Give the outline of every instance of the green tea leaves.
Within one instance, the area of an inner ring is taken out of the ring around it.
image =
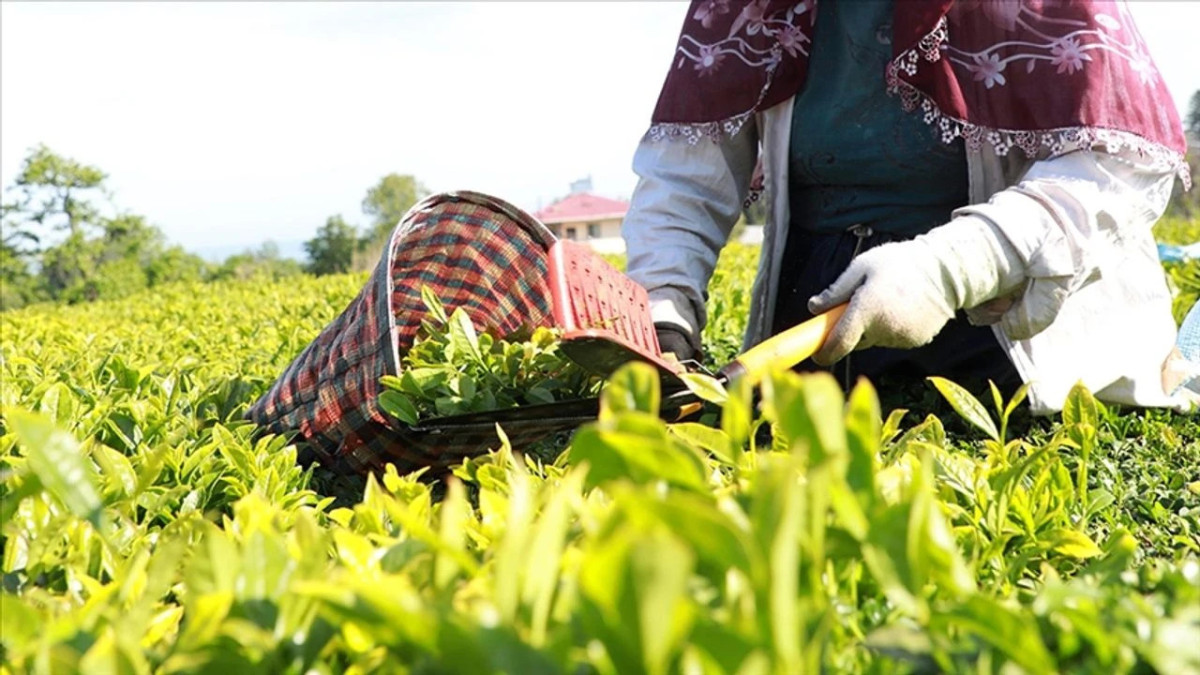
[[[988,435],[988,437],[998,442],[1002,441],[999,431],[983,406],[969,391],[952,381],[939,377],[930,377],[928,379],[962,418]]]
[[[380,394],[378,401],[380,406],[385,412],[408,425],[416,425],[420,418],[417,408],[412,402],[409,397],[395,390],[386,390]]]
[[[1086,559],[1101,555],[1103,551],[1085,534],[1075,530],[1064,529],[1049,533],[1047,537],[1051,542],[1053,550],[1063,555],[1078,559]]]
[[[938,387],[970,421],[944,420],[933,386],[889,412],[900,393],[888,383],[861,382],[845,394],[829,376],[781,372],[757,391],[736,380],[721,390],[693,377],[705,400],[704,415],[671,425],[657,414],[676,405],[653,368],[632,366],[607,382],[602,414],[551,449],[530,445],[501,424],[497,450],[477,457],[444,456],[440,467],[404,474],[389,463],[368,479],[296,463],[309,449],[300,435],[275,435],[245,422],[243,412],[362,288],[362,276],[161,288],[154,296],[78,307],[42,307],[0,314],[0,540],[3,551],[0,633],[5,669],[26,671],[231,672],[781,673],[1024,672],[1197,672],[1196,610],[1200,603],[1200,428],[1191,417],[1102,406],[1083,386],[1072,391],[1061,419],[1029,419],[1019,411],[1027,388],[1007,401],[994,388],[985,411],[949,382]],[[441,411],[491,410],[598,394],[602,382],[564,366],[553,331],[539,328],[504,341],[426,292],[430,312],[399,373],[382,378],[378,404],[398,424],[418,423]],[[734,246],[714,280],[705,351],[730,357],[740,348],[754,260]]]
[[[589,467],[587,483],[591,487],[623,479],[643,483],[664,482],[684,489],[703,490],[706,485],[706,472],[702,456],[696,448],[670,437],[665,427],[657,418],[644,413],[635,415],[631,413],[611,428],[592,424],[577,431],[569,449],[571,463],[586,463]]]
[[[680,377],[690,391],[702,400],[718,405],[724,404],[728,397],[725,387],[715,378],[699,373],[683,373]]]
[[[400,374],[380,377],[383,390],[377,399],[379,408],[405,425],[415,426],[434,417],[501,410],[522,406],[585,398],[595,395],[601,382],[569,360],[559,351],[556,333],[547,328],[537,328],[526,341],[500,339],[478,332],[464,308],[456,308],[447,316],[445,307],[427,289],[423,296],[429,313],[411,349],[401,357]]]
[[[452,360],[460,355],[464,358],[469,358],[479,363],[482,359],[482,354],[480,350],[479,339],[470,318],[465,311],[458,309],[451,315],[448,325],[448,344],[447,355]]]
[[[621,367],[609,378],[602,391],[601,398],[601,418],[614,416],[624,412],[640,412],[658,414],[661,402],[661,387],[658,373],[651,365],[638,362],[632,362]]]
[[[1070,391],[1063,407],[1062,416],[1064,424],[1069,425],[1085,424],[1093,428],[1098,427],[1099,417],[1099,405],[1091,393],[1082,383],[1077,383]]]
[[[603,646],[608,660],[618,673],[635,672],[662,674],[675,671],[672,665],[694,619],[695,607],[686,595],[687,582],[694,564],[694,554],[674,536],[659,527],[643,533],[626,527],[618,530],[585,557],[580,574],[580,588],[583,602],[582,617],[588,630]]]
[[[28,467],[43,487],[76,516],[89,522],[98,529],[102,521],[101,500],[97,487],[97,480],[93,467],[78,443],[69,433],[58,428],[47,417],[17,410],[6,411],[6,417],[25,449]]]

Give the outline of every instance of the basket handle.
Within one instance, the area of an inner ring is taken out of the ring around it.
[[[736,377],[749,377],[752,383],[757,383],[770,371],[777,368],[789,368],[812,356],[822,345],[846,309],[847,304],[841,304],[827,311],[770,338],[749,349],[719,371],[719,376],[730,381]]]

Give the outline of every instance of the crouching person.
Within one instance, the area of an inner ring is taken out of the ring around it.
[[[628,274],[649,290],[660,341],[685,359],[695,355],[705,325],[706,285],[748,195],[766,194],[768,219],[745,341],[746,347],[844,302],[849,306],[823,347],[804,368],[832,368],[848,387],[857,376],[988,378],[1010,390],[1028,382],[1034,412],[1055,412],[1078,380],[1106,402],[1184,408],[1189,404],[1164,386],[1176,334],[1169,293],[1150,228],[1164,210],[1176,175],[1185,176],[1184,135],[1174,106],[1124,3],[1083,0],[1067,3],[865,0],[861,2],[759,2],[733,5],[705,0],[692,3],[648,132],[632,162],[640,179],[622,228],[628,251]]]

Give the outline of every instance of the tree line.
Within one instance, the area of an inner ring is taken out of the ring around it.
[[[167,283],[282,277],[304,273],[321,275],[366,270],[374,265],[392,228],[412,205],[429,193],[412,175],[388,174],[366,192],[361,209],[371,220],[362,233],[340,215],[330,216],[305,245],[307,262],[284,258],[273,242],[227,257],[222,263],[211,263],[177,245],[168,245],[163,233],[143,216],[115,207],[107,183],[109,176],[99,168],[56,153],[41,144],[28,153],[7,192],[11,199],[0,204],[0,310],[14,309],[37,302],[75,303],[116,298]]]
[[[307,241],[304,246],[308,259],[306,271],[314,275],[335,274],[370,269],[375,265],[392,231],[407,211],[416,203],[431,193],[413,176],[393,173],[385,176],[366,193],[361,205],[363,213],[372,219],[361,234],[357,227],[346,222],[340,214],[330,216],[318,230],[315,237]]]

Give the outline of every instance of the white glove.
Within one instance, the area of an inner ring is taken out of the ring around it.
[[[965,215],[910,241],[884,244],[859,255],[829,288],[809,300],[809,310],[816,314],[848,301],[849,306],[813,360],[820,365],[831,365],[852,351],[871,347],[914,348],[930,343],[960,307],[968,309],[1018,289],[1025,279],[1022,262],[1011,244],[987,219]]]

